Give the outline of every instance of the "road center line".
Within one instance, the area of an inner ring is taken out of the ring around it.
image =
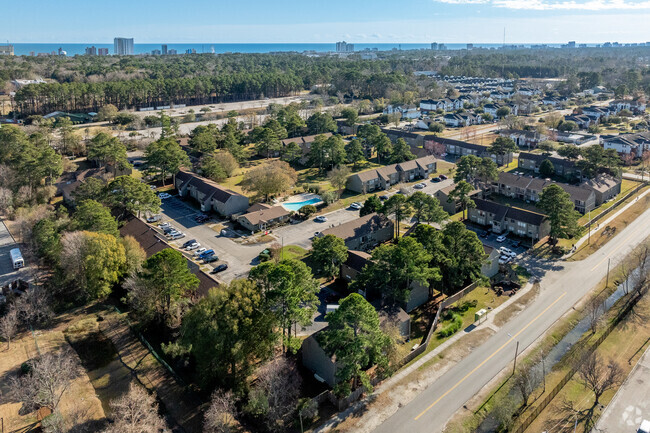
[[[545,313],[565,296],[566,292],[562,293],[555,301],[548,306],[526,325],[519,331],[515,334],[505,343],[483,361],[454,385],[418,415],[414,419],[416,421],[432,408],[440,401],[460,385],[469,377],[473,374],[506,346],[518,337],[523,332]]]

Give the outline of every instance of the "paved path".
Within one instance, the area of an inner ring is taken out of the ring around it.
[[[595,428],[591,433],[622,433],[635,432],[643,420],[643,419],[650,420],[650,347],[649,347],[630,373],[624,383],[610,402],[597,423]]]

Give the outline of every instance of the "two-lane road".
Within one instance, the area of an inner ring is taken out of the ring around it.
[[[528,263],[523,263],[536,275],[542,277],[540,294],[532,304],[502,327],[483,344],[453,367],[413,400],[402,407],[376,429],[376,433],[393,433],[406,430],[410,433],[439,432],[456,411],[475,395],[493,378],[505,368],[512,368],[517,342],[519,343],[519,353],[535,342],[542,334],[569,310],[587,293],[606,276],[608,263],[613,267],[619,263],[629,251],[650,236],[650,210],[648,210],[617,235],[597,252],[581,262],[541,262],[528,258]]]

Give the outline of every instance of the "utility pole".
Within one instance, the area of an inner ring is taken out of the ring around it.
[[[519,341],[517,341],[516,344],[516,350],[514,359],[513,370],[513,375],[515,374],[516,370],[516,365],[518,353]]]
[[[543,378],[543,391],[545,394],[546,389],[545,370],[545,356],[543,352],[542,353],[542,360]]]
[[[609,287],[608,286],[608,283],[610,267],[611,258],[608,259],[608,264],[606,280],[606,284],[605,288]]]
[[[590,211],[589,210],[588,217],[589,221],[588,225],[588,244],[590,244],[590,240],[591,226],[592,224],[590,215]]]

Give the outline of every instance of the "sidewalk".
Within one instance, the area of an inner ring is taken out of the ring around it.
[[[487,318],[484,322],[473,327],[470,331],[461,330],[444,343],[422,356],[406,368],[402,368],[399,372],[377,385],[374,392],[363,399],[355,403],[345,410],[337,414],[313,430],[315,432],[327,432],[334,428],[349,416],[361,410],[373,400],[378,395],[391,389],[401,381],[416,371],[439,354],[466,336],[468,336],[475,331],[488,328],[494,331],[499,329],[494,323],[494,319],[497,314],[507,308],[515,302],[522,296],[527,293],[533,288],[533,284],[529,282],[526,286],[519,291],[515,295],[496,308],[490,311]]]
[[[637,199],[627,204],[615,212],[604,220],[597,223],[597,228],[601,225],[606,226],[613,220],[632,206],[641,198],[645,196],[650,193],[650,189],[648,189],[638,196],[637,195]],[[577,251],[580,246],[589,239],[589,233],[585,235],[575,243],[575,250]],[[564,259],[569,257],[574,253],[567,253],[561,258]],[[597,229],[591,228],[592,235],[596,233]]]

